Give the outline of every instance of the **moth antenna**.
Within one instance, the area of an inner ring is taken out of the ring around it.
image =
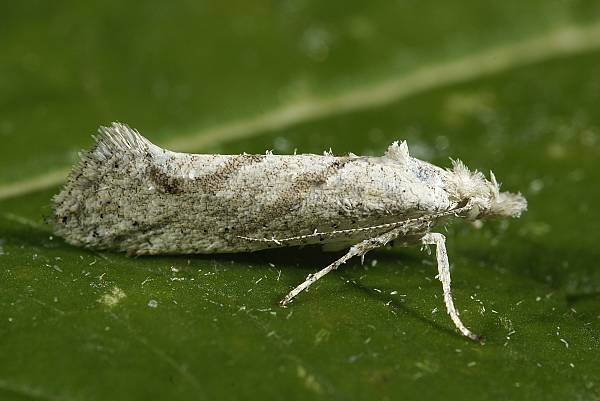
[[[237,235],[236,237],[244,240],[264,242],[273,242],[279,245],[284,242],[296,241],[321,236],[326,236],[328,237],[343,234],[350,234],[365,231],[388,229],[392,229],[412,224],[423,223],[427,224],[428,228],[430,227],[433,220],[444,217],[454,215],[458,217],[460,213],[467,211],[473,207],[472,203],[470,201],[467,205],[431,215],[423,216],[411,219],[377,225],[323,232],[319,232],[316,230],[311,234],[282,238],[256,238]]]

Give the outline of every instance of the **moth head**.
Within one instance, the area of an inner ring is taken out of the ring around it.
[[[527,201],[520,193],[500,192],[500,185],[491,171],[489,180],[479,171],[471,171],[459,160],[453,160],[453,168],[448,171],[450,177],[449,182],[448,189],[452,198],[459,203],[466,203],[471,205],[471,210],[467,213],[467,217],[471,219],[478,219],[486,217],[519,217],[527,208]]]

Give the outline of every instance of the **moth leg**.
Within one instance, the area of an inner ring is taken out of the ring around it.
[[[442,284],[445,304],[449,315],[454,324],[463,335],[473,340],[479,341],[480,337],[470,331],[462,322],[459,317],[459,314],[454,305],[451,290],[451,280],[449,264],[445,243],[445,235],[438,233],[429,233],[421,238],[423,245],[436,245],[436,251],[438,270],[438,278]]]
[[[390,241],[394,239],[405,230],[403,227],[399,227],[378,236],[364,240],[352,246],[346,254],[326,267],[316,273],[308,275],[305,281],[296,287],[280,301],[280,305],[284,306],[288,304],[294,297],[317,281],[328,273],[336,269],[354,256],[363,256],[369,251],[385,245]]]

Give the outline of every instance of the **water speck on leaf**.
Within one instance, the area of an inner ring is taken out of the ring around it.
[[[108,307],[111,308],[117,305],[122,299],[126,297],[125,292],[121,289],[117,287],[113,287],[109,293],[102,295],[98,301]]]

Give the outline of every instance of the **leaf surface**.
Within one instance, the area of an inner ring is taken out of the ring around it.
[[[479,2],[463,1],[445,5],[433,1],[395,5],[385,3],[284,2],[276,6],[244,2],[213,5],[182,3],[177,6],[107,2],[100,8],[74,3],[54,8],[39,2],[31,15],[17,3],[6,7],[1,25],[5,59],[0,66],[0,398],[10,400],[252,399],[429,400],[592,400],[600,398],[600,277],[598,248],[600,124],[599,27],[600,10],[589,2],[557,3],[543,1],[482,6]],[[393,140],[407,139],[411,154],[447,167],[451,156],[483,171],[493,170],[505,189],[524,192],[530,209],[520,220],[486,222],[481,229],[461,223],[446,227],[455,299],[465,324],[487,338],[484,346],[458,336],[445,312],[433,257],[418,249],[396,248],[375,251],[324,278],[284,310],[277,303],[293,286],[340,255],[315,248],[289,249],[234,255],[130,258],[122,254],[90,252],[72,247],[53,236],[45,220],[62,177],[97,125],[115,120],[128,122],[154,141],[180,150],[231,153],[295,152],[381,154]]]

